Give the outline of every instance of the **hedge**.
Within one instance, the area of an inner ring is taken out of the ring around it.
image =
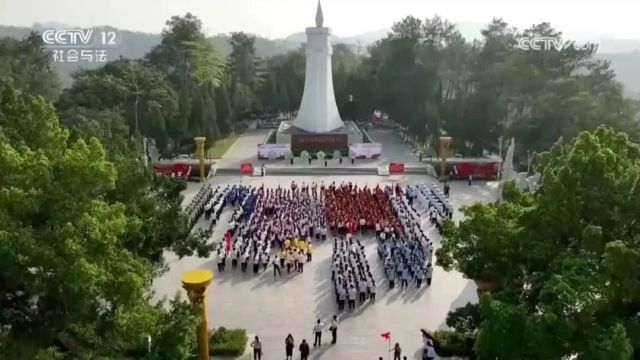
[[[474,339],[461,333],[453,331],[436,331],[434,334],[434,349],[439,356],[445,357],[458,356],[476,358],[473,350],[474,344]]]
[[[243,354],[245,350],[247,341],[246,329],[228,329],[221,327],[211,333],[209,340],[210,345],[209,350],[210,355],[217,356],[239,356]]]

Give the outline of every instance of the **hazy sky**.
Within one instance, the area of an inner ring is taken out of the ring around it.
[[[272,38],[284,37],[314,24],[316,0],[0,0],[0,25],[30,26],[35,22],[57,22],[77,26],[110,25],[129,30],[159,33],[170,16],[190,12],[202,19],[206,33],[211,34],[242,30]],[[395,21],[407,15],[412,15],[422,18],[438,14],[454,22],[488,22],[493,17],[501,17],[520,28],[543,21],[549,21],[553,26],[569,35],[575,33],[588,37],[609,36],[623,38],[640,38],[640,28],[636,22],[640,8],[639,0],[581,0],[438,0],[322,0],[326,26],[332,27],[335,34],[342,36],[349,36],[388,27]]]

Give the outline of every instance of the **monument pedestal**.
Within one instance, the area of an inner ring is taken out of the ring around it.
[[[295,127],[291,121],[285,121],[281,123],[276,135],[276,144],[291,144],[291,150],[294,156],[299,156],[302,151],[308,151],[311,155],[315,155],[318,151],[322,151],[327,154],[333,154],[336,150],[340,151],[343,156],[348,156],[349,148],[350,144],[362,143],[364,139],[363,133],[353,121],[344,121],[344,126],[328,132],[311,132]]]

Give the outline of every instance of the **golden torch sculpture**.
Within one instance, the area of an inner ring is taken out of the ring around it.
[[[201,321],[196,330],[199,358],[201,360],[209,360],[209,346],[208,329],[206,309],[206,292],[207,288],[213,279],[213,272],[206,270],[194,270],[183,275],[182,280],[183,287],[187,292],[189,298],[194,307],[198,310],[201,316]]]
[[[451,155],[450,152],[451,147],[452,139],[451,137],[440,137],[440,148],[441,164],[440,181],[444,181],[448,180],[448,175],[446,170],[447,168],[447,158]]]
[[[205,169],[204,148],[206,140],[206,137],[195,137],[194,140],[196,144],[197,152],[197,156],[199,160],[200,182],[204,182],[206,180],[205,177]]]

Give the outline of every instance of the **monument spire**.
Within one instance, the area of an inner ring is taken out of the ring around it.
[[[333,52],[330,39],[331,31],[328,27],[323,27],[323,14],[321,5],[319,0],[318,3],[316,17],[316,27],[310,27],[306,29],[307,41],[305,48],[306,60],[305,81],[303,95],[297,116],[292,126],[310,133],[324,133],[339,129],[345,126],[340,116],[335,99],[332,72],[331,56]]]
[[[316,27],[320,28],[323,27],[323,14],[320,0],[318,0],[317,10],[316,17]]]

